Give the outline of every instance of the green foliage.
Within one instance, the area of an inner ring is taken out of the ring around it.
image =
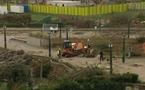
[[[21,84],[26,83],[29,79],[29,69],[27,65],[21,64],[17,65],[19,64],[14,64],[14,65],[3,68],[2,72],[1,70],[2,74],[1,72],[0,77],[2,79],[6,79],[8,81],[7,84],[7,88],[8,90],[12,90],[18,88]]]
[[[56,86],[54,90],[81,90],[80,87],[80,85],[76,82],[72,80],[66,79],[65,79],[61,82],[60,83],[57,87]]]
[[[98,44],[97,47],[97,49],[101,50],[109,48],[108,47],[108,45],[106,44]]]
[[[20,82],[18,83],[23,82],[21,83],[26,82],[28,81],[29,73],[29,69],[27,65],[22,64],[16,65],[18,64],[13,64],[15,65],[9,66],[3,69],[1,75],[0,74],[1,78],[9,79],[7,80],[12,80],[14,82]]]
[[[135,17],[140,21],[144,21],[145,19],[145,13],[141,12]]]
[[[130,73],[126,73],[121,75],[119,74],[117,74],[112,77],[111,76],[111,80],[115,81],[115,82],[128,83],[134,83],[138,82],[138,76],[139,75]]]
[[[86,73],[89,74],[89,77],[96,75],[103,75],[104,73],[102,69],[100,68],[96,68],[92,69],[88,72],[90,73]]]
[[[30,88],[26,86],[23,86],[18,89],[20,90],[33,90],[31,89]]]
[[[140,43],[144,43],[145,41],[145,37],[139,37],[135,39],[138,41],[136,42]]]
[[[95,82],[94,84],[94,88],[96,88],[93,90],[97,89],[98,90],[119,90],[118,86],[120,86],[116,83],[118,82],[114,82],[108,79],[103,79],[105,80],[100,80],[99,82]],[[120,89],[123,90],[123,89],[124,88]]]
[[[131,56],[141,56],[141,54],[142,56],[141,51],[132,51],[131,54]]]
[[[42,75],[43,78],[47,78],[47,74],[48,75],[51,68],[51,63],[50,62],[45,64],[44,64],[42,68],[43,68]],[[36,77],[39,77],[40,75],[40,67],[41,66],[37,67],[36,72]]]

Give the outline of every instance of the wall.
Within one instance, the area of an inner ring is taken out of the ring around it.
[[[33,37],[27,37],[27,44],[35,46],[47,46],[48,44],[48,40],[44,39],[37,38]]]

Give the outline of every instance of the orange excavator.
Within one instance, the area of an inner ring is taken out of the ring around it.
[[[87,45],[83,42],[79,42],[73,43],[69,40],[64,40],[63,45],[64,51],[63,49],[62,56],[66,57],[70,57],[77,56],[81,54],[85,54],[86,52],[87,47],[84,45]]]

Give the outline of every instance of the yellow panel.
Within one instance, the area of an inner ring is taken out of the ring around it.
[[[61,14],[61,10],[60,6],[57,6],[58,10],[58,14]]]
[[[88,13],[89,9],[88,7],[85,7],[85,16],[88,16],[89,15],[89,11]]]
[[[123,12],[127,10],[127,4],[123,4],[123,8],[122,6],[123,9]]]
[[[116,5],[112,5],[112,11],[115,12],[116,12]]]
[[[49,13],[50,11],[49,10],[49,6],[46,6],[46,12]]]
[[[78,15],[78,11],[77,7],[73,7],[75,8],[75,15]]]
[[[71,13],[70,7],[66,7],[68,8],[67,11],[68,15],[72,14]]]
[[[108,12],[108,5],[105,5],[104,15],[105,14],[109,13]]]
[[[108,13],[112,13],[112,5],[108,5]]]
[[[34,5],[34,12],[38,12],[37,9],[38,5]]]
[[[55,8],[56,14],[59,14],[59,7],[57,5]]]
[[[90,7],[89,8],[89,15],[93,15],[93,6],[92,6]]]
[[[69,15],[75,15],[75,8],[71,7],[70,8],[71,14]]]
[[[42,5],[39,5],[39,10],[38,8],[39,12],[42,12]]]
[[[85,8],[83,7],[81,7],[81,11],[80,11],[82,16],[85,16]]]
[[[68,15],[67,14],[68,12],[67,9],[68,7],[64,7],[64,14]]]
[[[97,11],[96,6],[93,6],[92,10],[93,8],[92,12],[93,10],[93,15],[97,15],[96,14]]]

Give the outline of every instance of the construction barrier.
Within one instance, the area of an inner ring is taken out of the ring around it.
[[[57,14],[72,15],[76,15],[85,16],[92,15],[107,14],[114,12],[124,12],[129,10],[132,11],[138,11],[145,10],[145,2],[137,2],[135,3],[131,3],[121,4],[117,4],[103,5],[87,6],[80,6],[82,7],[78,6],[77,7],[71,6],[52,6],[46,5],[32,4],[28,4],[29,10],[31,12],[42,13]],[[3,4],[8,6],[8,10],[10,10],[10,6],[13,4]]]
[[[53,14],[58,14],[73,15],[77,15],[84,16],[93,15],[106,14],[114,12],[124,12],[130,10],[136,11],[137,10],[145,10],[145,2],[138,2],[136,3],[117,4],[106,5],[90,6],[81,7],[65,6],[54,6],[42,5],[30,4],[28,5],[29,7],[30,12],[48,13]]]

